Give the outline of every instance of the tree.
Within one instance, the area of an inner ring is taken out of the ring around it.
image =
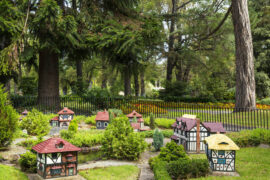
[[[156,151],[159,151],[160,149],[163,145],[163,141],[164,137],[162,133],[159,129],[155,129],[153,136],[153,145]]]
[[[14,137],[14,134],[17,128],[18,122],[18,115],[15,110],[9,103],[7,99],[7,95],[8,94],[4,93],[3,87],[4,86],[0,85],[0,135],[0,147],[5,147],[9,145],[12,141]]]
[[[256,109],[255,81],[254,74],[253,48],[251,31],[248,11],[248,7],[247,0],[233,0],[232,3],[232,17],[234,28],[235,41],[236,55],[236,94],[235,105],[236,111],[241,110],[240,108]]]

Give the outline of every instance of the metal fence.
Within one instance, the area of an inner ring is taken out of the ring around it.
[[[44,113],[56,113],[64,107],[68,107],[74,111],[76,115],[84,115],[88,116],[96,113],[97,111],[107,109],[121,109],[125,115],[135,110],[140,113],[145,117],[150,116],[151,112],[156,118],[166,118],[173,119],[181,116],[184,114],[194,114],[202,120],[200,121],[211,122],[221,122],[227,131],[239,131],[245,129],[263,128],[270,129],[270,110],[266,109],[258,109],[252,110],[241,108],[236,108],[228,106],[216,106],[208,104],[199,103],[193,104],[195,103],[172,102],[168,102],[152,99],[128,98],[106,98],[84,97],[60,97],[60,99],[52,97],[44,98],[38,101],[37,97],[23,96],[25,97],[11,97],[11,102],[15,109],[20,113],[25,109],[30,110],[35,108]]]

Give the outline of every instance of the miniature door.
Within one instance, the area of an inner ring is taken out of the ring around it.
[[[74,168],[68,168],[68,175],[71,176],[74,174]]]

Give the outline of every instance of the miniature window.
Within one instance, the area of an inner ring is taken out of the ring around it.
[[[104,125],[106,128],[108,125],[108,123],[106,121]]]
[[[60,168],[58,169],[50,169],[51,175],[57,175],[61,174],[62,169]]]
[[[218,155],[225,155],[225,151],[224,150],[220,150],[219,152],[218,150]]]
[[[101,123],[99,121],[97,124],[98,127],[101,127]]]
[[[65,158],[69,161],[73,159],[73,157],[72,156],[68,156]]]
[[[39,154],[39,158],[42,159],[42,154]]]
[[[52,159],[57,159],[57,153],[52,153]]]

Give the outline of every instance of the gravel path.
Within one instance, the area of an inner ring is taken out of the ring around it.
[[[124,161],[110,160],[107,160],[103,161],[92,161],[87,163],[81,164],[78,165],[78,170],[83,170],[95,168],[100,168],[112,166],[130,165],[137,165],[137,163],[136,162]]]

